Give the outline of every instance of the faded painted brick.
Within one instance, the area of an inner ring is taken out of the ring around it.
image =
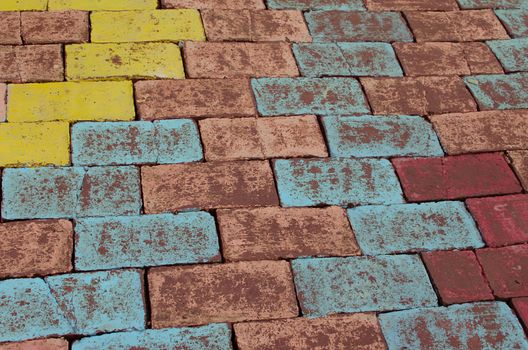
[[[22,44],[20,12],[9,12],[0,12],[0,45],[13,45]]]
[[[159,213],[184,209],[200,209],[266,206],[278,204],[278,200],[271,169],[267,161],[247,161],[243,162],[214,162],[174,165],[147,166],[143,167],[141,173],[145,213]]]
[[[474,221],[461,202],[440,202],[436,203],[408,204],[385,206],[365,206],[349,209],[348,214],[355,234],[362,251],[366,255],[377,255],[411,252],[471,248],[478,248],[484,245]]]
[[[492,153],[485,153],[481,154],[472,154],[439,158],[402,158],[393,160],[393,164],[397,172],[406,197],[410,201],[421,201],[455,199],[459,198],[514,193],[521,192],[521,188],[516,178],[502,154]]]
[[[0,224],[0,258],[0,278],[13,277],[30,277],[38,275],[48,275],[67,272],[72,269],[71,261],[73,246],[73,231],[72,224],[65,220],[44,220],[38,221],[5,222]]]
[[[229,210],[218,210],[217,215],[224,258],[228,260],[271,260],[283,258],[294,258],[304,256],[340,256],[357,255],[361,254],[347,219],[345,210],[337,207],[317,208],[290,208],[270,207],[264,208]]]
[[[311,10],[341,10],[345,11],[358,10],[365,10],[362,0],[267,0],[268,5],[270,8],[281,9],[288,9]]]
[[[53,43],[74,43],[87,42],[89,39],[89,16],[88,12],[78,11],[47,11],[43,12],[21,12],[21,30],[24,43],[34,44]]]
[[[0,46],[0,82],[11,82],[15,83],[26,82],[59,81],[63,80],[63,75],[62,50],[60,45],[25,45],[23,46]]]
[[[525,190],[528,190],[528,150],[524,151],[509,151],[508,154],[518,178],[519,178]]]
[[[6,120],[7,98],[7,85],[2,83],[0,83],[0,122],[4,122]]]
[[[464,84],[463,80],[456,76],[450,76],[446,77],[415,77],[393,78],[361,78],[361,82],[364,88],[372,108],[375,114],[396,114],[421,115],[436,114],[454,112],[471,112],[477,110],[475,102]]]
[[[205,262],[218,261],[220,256],[218,239],[216,233],[214,218],[210,214],[203,212],[188,213],[113,217],[80,219],[76,221],[75,258],[75,266],[77,270],[95,270],[128,267],[136,267]]]
[[[512,299],[512,303],[519,316],[525,327],[528,327],[528,297],[523,297],[525,298],[518,298]]]
[[[69,350],[68,340],[61,338],[57,339],[47,339],[24,341],[26,342],[8,343],[0,344],[0,350]]]
[[[251,80],[256,99],[259,113],[266,116],[295,114],[299,115],[306,114],[340,115],[366,113],[370,111],[358,81],[352,78],[263,78]]]
[[[528,10],[510,10],[507,9],[503,10],[495,10],[495,13],[502,23],[510,35],[514,38],[524,37],[528,36]]]
[[[380,315],[379,318],[385,339],[390,349],[414,349],[418,350],[441,349],[449,350],[468,349],[523,349],[528,347],[523,331],[516,317],[506,303],[500,302],[482,302],[480,303],[466,304],[443,307],[400,311]]]
[[[68,9],[92,11],[111,10],[111,11],[128,10],[136,10],[155,9],[157,6],[157,0],[48,0],[48,10],[63,10]]]
[[[0,4],[0,11],[45,11],[47,7],[48,0],[3,0]]]
[[[111,165],[116,164],[167,163],[179,163],[197,161],[202,160],[202,150],[197,126],[192,120],[184,119],[151,122],[143,121],[105,123],[95,122],[75,123],[72,128],[72,160],[75,165]]]
[[[184,45],[184,52],[186,71],[189,78],[237,78],[273,76],[274,77],[291,77],[299,75],[295,59],[294,59],[290,45],[286,43],[223,43],[201,42],[186,42]]]
[[[148,273],[149,291],[152,312],[151,316],[153,328],[162,328],[185,325],[197,325],[218,322],[233,322],[297,317],[298,310],[289,262],[283,261],[252,261],[236,263],[204,265],[196,265],[177,267],[159,267],[150,269]]]
[[[464,78],[467,86],[471,91],[477,102],[481,110],[508,109],[517,109],[528,108],[528,73],[516,73],[512,74],[482,75],[472,76]]]
[[[528,38],[517,38],[519,39],[504,40],[488,41],[487,44],[492,50],[499,60],[504,68],[506,72],[527,71],[528,69]]]
[[[369,11],[413,11],[417,10],[422,11],[443,11],[458,10],[458,6],[456,0],[366,0],[366,5]]]
[[[161,0],[162,8],[194,8],[203,10],[206,9],[218,10],[227,9],[239,10],[246,9],[264,9],[265,7],[263,0]]]
[[[493,74],[497,73],[499,74],[504,72],[502,67],[497,59],[490,49],[485,43],[477,42],[466,42],[464,43],[459,43],[463,50],[465,59],[467,63],[472,74]]]
[[[420,116],[366,116],[338,117],[331,116],[323,118],[323,123],[330,150],[331,157],[381,157],[404,156],[442,156],[443,152],[437,137],[431,125]]]
[[[491,290],[483,274],[475,254],[473,251],[439,251],[421,254],[424,262],[443,303],[444,304],[453,304],[489,300],[494,300]]]
[[[391,45],[387,43],[364,43],[323,43],[301,44],[294,45],[293,49],[301,71],[302,75],[310,77],[333,76],[402,76],[403,74],[395,54]]]
[[[255,107],[250,85],[248,80],[242,79],[191,79],[187,80],[140,81],[135,84],[136,100],[139,116],[143,119],[147,120],[171,118],[206,117],[222,117],[253,116],[257,114]]]
[[[459,5],[463,9],[472,9],[493,8],[528,8],[528,4],[523,0],[458,0]]]
[[[271,41],[306,42],[311,42],[311,37],[301,11],[295,10],[215,10],[203,10],[201,13],[208,41],[254,41],[258,42]]]
[[[327,156],[326,146],[316,116],[292,116],[290,117],[260,118],[245,118],[231,119],[227,118],[215,119],[204,119],[199,122],[206,160],[235,160],[239,159],[289,157],[299,157],[304,156],[323,157]]]
[[[281,348],[293,350],[314,349],[332,349],[385,350],[386,348],[378,321],[374,314],[353,314],[319,318],[297,318],[281,320],[240,323],[234,325],[238,349],[243,350],[259,349],[264,350],[272,350]]]
[[[351,313],[369,311],[383,311],[431,306],[437,306],[437,299],[424,267],[419,257],[415,255],[396,255],[392,256],[336,258],[301,259],[292,260],[292,265],[296,289],[303,314],[310,317],[339,313]]]

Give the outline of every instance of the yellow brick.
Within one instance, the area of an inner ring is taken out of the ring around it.
[[[113,10],[136,10],[155,9],[157,6],[157,0],[49,0],[48,7],[49,10],[61,10],[70,9],[91,11],[106,10],[112,11]]]
[[[130,42],[153,41],[170,41],[174,42],[186,40],[202,41],[206,40],[200,14],[196,9],[178,9],[170,10],[123,11],[119,12],[95,12],[91,14],[91,23],[92,29],[91,42]]]
[[[43,123],[4,123],[0,124],[0,167],[36,166],[47,165],[69,165],[69,159],[70,142],[69,131],[69,122],[45,122]]]
[[[66,46],[66,71],[67,79],[72,80],[128,78],[133,79],[166,78],[184,78],[185,76],[180,50],[177,44],[169,43],[113,43],[109,44],[83,44]]]
[[[0,11],[23,11],[38,10],[42,11],[47,9],[47,0],[0,0]]]
[[[7,118],[8,122],[26,122],[63,120],[69,121],[86,120],[133,120],[135,115],[132,81],[117,81],[115,82],[65,82],[34,84],[12,84],[8,86],[8,99]]]

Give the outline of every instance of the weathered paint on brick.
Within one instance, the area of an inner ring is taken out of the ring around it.
[[[62,338],[55,338],[53,339],[49,339],[31,340],[22,342],[10,343],[6,343],[0,344],[0,350],[69,350],[69,345],[67,340]]]
[[[135,115],[132,83],[128,81],[119,81],[117,82],[64,82],[33,84],[12,84],[8,86],[8,103],[7,114],[9,122],[24,122],[64,120],[68,121],[85,120],[133,120]]]
[[[47,9],[47,4],[48,0],[3,0],[0,4],[0,11],[43,11]]]
[[[423,251],[471,248],[478,248],[484,245],[474,221],[462,202],[440,202],[436,203],[408,204],[385,206],[365,206],[349,209],[348,214],[355,234],[362,251],[366,255],[376,255]]]
[[[298,259],[292,261],[296,289],[303,314],[311,317],[339,313],[351,313],[369,311],[383,311],[421,307],[436,306],[437,302],[436,296],[420,258],[415,255],[394,255],[392,256],[338,258]]]
[[[162,8],[195,8],[203,10],[204,9],[211,9],[215,10],[230,9],[240,10],[245,9],[264,9],[265,7],[263,0],[161,0]]]
[[[6,119],[7,99],[7,85],[2,83],[0,83],[0,122],[4,122]],[[1,22],[1,17],[0,20]]]
[[[503,10],[495,10],[495,13],[500,20],[510,35],[514,38],[519,38],[528,36],[528,10],[505,9]]]
[[[32,82],[59,81],[63,80],[63,69],[62,50],[60,45],[51,44],[49,45],[36,45],[10,46],[4,45],[0,46],[0,81],[13,83]]]
[[[288,9],[311,10],[341,10],[346,11],[361,10],[365,10],[362,0],[269,0],[267,1],[269,8],[276,9]]]
[[[56,11],[34,12],[21,12],[21,33],[24,43],[34,44],[53,43],[72,43],[87,42],[89,39],[89,13],[84,11]]]
[[[424,119],[418,116],[364,116],[340,117],[331,116],[322,118],[327,141],[329,145],[331,157],[382,157],[405,156],[442,156],[443,152],[437,137],[431,125]]]
[[[404,76],[393,49],[391,45],[387,43],[370,43],[366,42],[352,43],[340,42],[342,43],[325,43],[297,44],[292,47],[299,65],[302,75],[307,77],[340,76]]]
[[[299,115],[306,114],[340,115],[366,113],[370,111],[358,81],[352,78],[264,78],[260,79],[253,79],[251,83],[255,94],[259,113],[266,116],[295,114]]]
[[[113,217],[80,219],[76,221],[75,258],[75,266],[77,270],[95,270],[128,267],[137,267],[217,261],[220,256],[214,218],[210,214],[203,212],[191,212],[189,213]]]
[[[441,11],[458,10],[458,6],[456,0],[366,0],[366,5],[369,11],[413,11],[417,10],[422,11],[426,10]]]
[[[487,44],[492,50],[499,60],[506,72],[527,71],[528,69],[528,38],[519,38],[515,39],[505,40],[488,41]]]
[[[525,190],[528,190],[528,150],[519,150],[515,151],[508,151],[508,155],[514,168],[515,172],[517,176],[520,180]]]
[[[68,9],[92,11],[111,10],[111,11],[130,10],[140,10],[155,9],[157,6],[157,0],[48,0],[48,10],[64,10]]]
[[[458,0],[459,5],[463,9],[472,9],[493,8],[528,8],[528,4],[523,0]]]
[[[528,108],[528,73],[512,73],[514,74],[486,75],[469,76],[464,78],[466,85],[470,89],[478,104],[481,110],[506,109],[517,109]]]
[[[528,345],[521,326],[513,313],[506,303],[500,302],[485,302],[479,303],[455,305],[444,307],[399,311],[380,315],[379,318],[385,338],[390,349],[406,349],[427,350],[435,348],[449,350],[469,349],[473,348],[482,349],[527,349]]]
[[[0,44],[5,45],[16,45],[22,44],[20,12],[16,12],[0,11]]]
[[[516,298],[512,299],[512,303],[516,311],[519,316],[525,327],[528,327],[528,297],[524,297],[522,298]]]

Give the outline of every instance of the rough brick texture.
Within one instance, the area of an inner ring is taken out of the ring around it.
[[[292,8],[306,10],[364,10],[363,0],[267,0],[269,8]]]
[[[526,190],[528,190],[528,150],[526,151],[508,151],[508,155],[512,162],[512,164],[518,177]]]
[[[366,0],[366,5],[369,11],[409,11],[413,10],[428,11],[426,10],[435,11],[443,11],[458,10],[458,6],[456,0]]]
[[[261,9],[265,8],[264,4],[262,0],[161,0],[161,4],[163,8],[177,8],[175,9],[184,8],[211,9],[215,10],[220,9]]]
[[[512,299],[512,303],[516,311],[524,325],[526,328],[528,325],[528,297],[523,297],[525,298],[516,298]]]
[[[5,45],[11,45],[22,44],[20,12],[0,12],[0,44]]]
[[[480,110],[509,109],[524,109],[528,108],[528,73],[513,73],[515,74],[487,75],[469,76],[464,79],[468,87],[474,96],[479,106]]]
[[[57,339],[52,339],[32,340],[23,342],[11,343],[0,344],[0,350],[67,350],[69,349],[67,340],[61,338]]]
[[[528,36],[528,10],[504,9],[505,10],[500,9],[495,11],[498,18],[499,18],[510,35],[515,38]]]
[[[31,44],[54,43],[74,43],[87,42],[89,38],[89,16],[88,12],[78,11],[55,11],[51,12],[21,12],[21,32],[24,43]]]
[[[7,105],[6,107],[7,101],[7,85],[2,83],[0,83],[0,122],[4,122],[6,118],[6,113]]]
[[[0,46],[0,82],[20,83],[26,82],[63,81],[63,67],[61,45],[29,45],[27,46]]]

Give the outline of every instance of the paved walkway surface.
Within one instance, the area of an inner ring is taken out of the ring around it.
[[[1,182],[0,257],[0,350],[277,349],[528,350],[528,0],[0,0],[0,160]]]

